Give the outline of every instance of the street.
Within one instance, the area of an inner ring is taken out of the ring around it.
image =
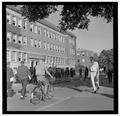
[[[52,99],[45,101],[47,102],[41,101],[41,103],[40,104],[34,105],[30,103],[30,93],[34,87],[36,85],[29,84],[27,87],[27,92],[28,90],[27,97],[26,96],[25,100],[21,100],[20,97],[20,93],[17,92],[21,89],[21,85],[19,84],[15,84],[14,83],[13,88],[16,93],[12,98],[8,98],[7,101],[7,111],[98,111],[113,110],[113,103],[114,105],[113,98],[113,88],[111,88],[100,86],[100,90],[97,93],[97,94],[92,93],[92,89],[91,86],[84,85],[80,85],[81,80],[74,80],[71,82],[67,82],[60,84],[55,85],[54,92],[54,96]]]

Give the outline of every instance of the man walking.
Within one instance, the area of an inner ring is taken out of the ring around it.
[[[90,70],[90,75],[92,83],[93,89],[94,89],[94,93],[96,93],[96,92],[99,88],[99,67],[98,62],[94,61],[94,59],[91,55],[90,59],[91,63]],[[96,87],[96,85],[97,85],[97,86]]]
[[[30,72],[27,66],[24,65],[24,61],[21,61],[21,66],[18,66],[18,76],[20,80],[20,81],[22,84],[21,97],[21,99],[24,99],[25,98],[26,90],[27,85],[29,80],[28,79],[30,76],[31,78]]]

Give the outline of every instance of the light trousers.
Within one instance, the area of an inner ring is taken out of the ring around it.
[[[91,80],[94,91],[98,90],[97,89],[96,86],[96,84],[98,88],[99,86],[99,76],[96,75],[96,72],[92,72],[90,73],[91,75]]]

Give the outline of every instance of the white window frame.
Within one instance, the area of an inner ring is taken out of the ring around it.
[[[11,42],[12,37],[12,33],[11,32],[7,32],[7,41],[9,42]],[[9,41],[8,40],[9,37]]]
[[[38,40],[36,38],[34,42],[34,47],[38,47]]]
[[[26,31],[27,29],[27,20],[23,20],[23,27]]]
[[[30,38],[30,43],[33,48],[34,46],[34,39],[32,38]]]
[[[22,28],[22,19],[19,18],[18,21],[18,27]]]
[[[23,45],[27,45],[27,36],[23,36]]]
[[[30,24],[30,31],[33,32],[34,30],[33,31],[34,27],[34,26],[31,22]]]
[[[47,31],[47,32],[47,36],[49,39],[50,35],[49,31]]]
[[[41,48],[42,47],[41,44],[41,40],[39,40],[38,43],[38,47]]]
[[[34,28],[34,32],[37,34],[38,33],[38,29],[37,24]]]
[[[16,53],[18,53],[16,51],[11,51],[11,60],[12,62],[16,62],[17,60],[16,60],[17,57],[16,57],[17,56]],[[12,59],[12,56],[14,59]],[[14,56],[14,57],[13,56]]]
[[[23,44],[22,37],[23,36],[18,36],[18,43],[21,44]],[[20,43],[19,42],[20,40],[22,42]]]
[[[17,43],[18,42],[17,38],[17,34],[13,34],[13,43]],[[15,41],[14,42],[14,40],[15,40]]]
[[[8,12],[7,15],[7,20],[8,20],[7,24],[11,24],[11,16]]]
[[[12,25],[13,25],[16,26],[17,26],[17,17],[13,16],[12,17]],[[15,24],[15,25],[13,23],[14,20]]]

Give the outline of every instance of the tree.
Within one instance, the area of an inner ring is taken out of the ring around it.
[[[99,57],[99,61],[98,59],[100,67],[105,67],[106,68],[107,67],[108,69],[108,66],[113,68],[113,49],[109,49],[111,50],[104,50],[100,53]]]
[[[108,24],[110,21],[111,23],[113,16],[113,5],[109,4],[109,3],[105,5],[98,3],[100,4],[86,5],[88,4],[84,5],[63,5],[63,7],[61,13],[62,18],[61,19],[59,24],[61,29],[64,30],[68,30],[66,29],[73,30],[76,28],[81,29],[88,29],[88,26],[90,22],[89,16],[98,17],[102,17],[106,19]],[[22,8],[22,14],[24,17],[29,19],[29,21],[35,21],[40,20],[46,18],[52,13],[56,12],[57,10],[58,5],[23,5]]]

